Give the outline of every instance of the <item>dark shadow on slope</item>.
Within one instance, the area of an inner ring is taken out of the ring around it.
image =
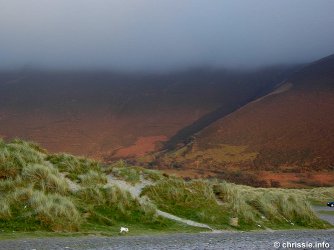
[[[164,144],[162,150],[173,150],[191,142],[193,136],[214,122],[230,114],[246,104],[272,92],[276,88],[286,81],[285,80],[301,68],[304,67],[301,65],[288,68],[284,71],[274,77],[270,82],[265,84],[261,83],[257,86],[264,86],[257,89],[251,97],[247,96],[245,98],[241,99],[236,98],[235,101],[229,101],[228,105],[224,104],[219,108],[212,112],[203,116],[199,119],[190,125],[185,127],[179,131]]]

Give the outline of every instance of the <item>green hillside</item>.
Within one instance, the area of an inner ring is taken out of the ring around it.
[[[123,160],[107,166],[92,160],[65,154],[51,155],[37,145],[19,140],[8,142],[0,141],[0,226],[4,235],[26,232],[65,232],[69,235],[76,234],[98,234],[117,235],[121,225],[128,227],[131,234],[139,234],[169,232],[197,232],[209,229],[195,227],[161,216],[158,211],[163,211],[182,218],[205,224],[212,229],[238,230],[275,228],[327,228],[331,226],[316,217],[309,205],[310,200],[321,202],[333,197],[334,188],[325,188],[298,190],[270,189],[259,189],[213,180],[200,180],[186,181],[160,172],[127,165]]]

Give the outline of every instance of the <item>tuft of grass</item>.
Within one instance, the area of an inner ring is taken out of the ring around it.
[[[89,222],[93,222],[104,225],[114,225],[116,222],[133,223],[154,224],[162,219],[156,216],[156,209],[154,206],[147,204],[142,204],[128,192],[121,189],[117,186],[111,186],[109,187],[90,187],[82,189],[76,193],[78,203],[86,215],[88,215]]]
[[[144,169],[143,172],[144,178],[147,179],[151,180],[152,181],[158,181],[163,179],[164,177],[161,171],[154,170],[148,169]]]
[[[320,228],[328,228],[329,225],[320,220],[315,214],[311,208],[306,196],[299,195],[295,194],[293,190],[255,188],[244,186],[227,183],[222,183],[215,186],[217,196],[230,205],[236,216],[241,217],[241,222],[245,225],[258,224],[266,227],[275,228],[290,228],[297,227]],[[238,193],[239,198],[236,204],[234,200],[229,199],[231,192]],[[245,216],[245,211],[252,214],[252,216]]]
[[[15,191],[15,189],[25,186],[25,185],[23,182],[21,177],[19,176],[15,178],[16,179],[10,178],[0,180],[0,196],[2,197],[6,195],[7,193]]]
[[[103,185],[107,183],[107,176],[103,173],[91,170],[90,170],[86,173],[78,176],[79,181],[81,185],[86,187],[99,185]]]
[[[67,154],[57,154],[53,155],[47,155],[46,160],[50,162],[59,169],[60,172],[64,172],[68,173],[68,177],[72,180],[79,180],[78,176],[86,173],[91,170],[94,171],[98,172],[102,172],[102,170],[98,162],[84,158],[80,157],[75,157],[71,155]]]
[[[163,179],[164,177],[161,171],[154,170],[150,169],[146,169],[142,167],[138,166],[132,166],[128,164],[123,160],[119,160],[108,166],[104,168],[104,172],[108,174],[111,174],[132,184],[135,184],[141,181],[141,177],[142,177],[147,180],[156,181]]]
[[[309,204],[305,196],[299,196],[288,190],[255,188],[222,182],[212,182],[197,180],[186,182],[180,179],[166,179],[146,188],[143,193],[151,198],[161,210],[172,213],[184,218],[206,223],[217,228],[229,228],[230,226],[240,229],[249,229],[264,228],[268,227],[277,229],[302,228],[328,228],[329,224],[322,221],[315,215]]]
[[[54,231],[73,231],[78,230],[79,226],[81,223],[81,217],[73,202],[69,197],[65,197],[58,194],[48,194],[38,190],[34,190],[32,187],[16,189],[15,191],[7,195],[2,204],[2,208],[6,208],[7,212],[13,216],[9,217],[6,217],[8,221],[7,223],[11,222],[12,217],[14,227],[19,221],[31,223],[35,229],[46,229]],[[0,225],[4,220],[6,219],[0,216]]]
[[[221,229],[229,227],[228,224],[230,213],[217,203],[215,196],[210,184],[208,182],[201,180],[195,180],[190,182],[186,182],[181,179],[175,178],[166,179],[159,181],[154,185],[148,186],[143,190],[142,195],[146,195],[156,203],[159,209],[179,216],[183,218],[189,219],[211,225]]]
[[[215,183],[212,187],[217,199],[220,200],[223,205],[230,213],[231,218],[238,218],[238,223],[241,223],[245,228],[247,224],[252,228],[256,222],[256,216],[247,203],[237,185],[232,185],[226,182],[219,183]]]
[[[29,200],[29,204],[34,211],[36,215],[37,220],[41,222],[44,226],[54,231],[77,231],[81,223],[81,218],[80,214],[76,208],[74,204],[69,197],[65,197],[58,194],[46,194],[40,191],[35,191]]]
[[[297,189],[293,190],[294,193],[299,196],[305,196],[311,203],[320,205],[324,205],[329,201],[333,201],[334,199],[334,187],[326,187],[328,188],[318,187],[320,188],[302,189]]]
[[[57,169],[50,164],[29,164],[23,168],[22,173],[22,180],[28,182],[33,185],[34,188],[47,192],[52,192],[56,193],[65,194],[69,191],[69,188],[65,178],[60,175]]]
[[[78,198],[77,201],[78,204],[82,204],[83,207],[87,206],[87,207],[91,204],[93,204],[93,208],[96,205],[101,205],[105,204],[106,200],[105,199],[104,193],[103,193],[101,188],[97,187],[88,187],[81,189],[75,193],[75,197]]]
[[[0,144],[0,178],[14,178],[18,176],[21,172],[24,167],[29,164],[40,164],[44,162],[45,154],[41,152],[38,147],[34,144],[18,140],[15,140],[7,144],[2,141]]]
[[[5,220],[9,220],[11,217],[11,210],[9,204],[9,203],[6,198],[2,198],[0,201],[0,219]]]
[[[124,180],[132,184],[136,184],[136,183],[140,182],[140,178],[142,170],[140,168],[136,167],[116,167],[112,168],[111,174]]]

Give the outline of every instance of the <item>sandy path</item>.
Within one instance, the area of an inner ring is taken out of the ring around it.
[[[110,175],[108,175],[108,184],[106,185],[116,185],[120,187],[121,189],[129,191],[133,197],[137,198],[140,202],[146,203],[150,201],[147,196],[140,196],[141,193],[144,187],[154,184],[150,181],[146,180],[142,178],[141,179],[140,183],[138,183],[134,185],[132,185],[122,180],[117,179]],[[169,213],[157,209],[157,214],[163,217],[186,224],[191,226],[205,228],[209,229],[215,232],[219,232],[220,231],[216,231],[208,225],[190,220],[184,219]]]

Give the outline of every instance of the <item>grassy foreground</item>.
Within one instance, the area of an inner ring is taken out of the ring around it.
[[[165,211],[200,222],[209,224],[213,227],[221,229],[228,229],[232,227],[245,230],[250,229],[264,228],[279,229],[314,228],[327,228],[328,224],[318,219],[311,208],[309,200],[315,200],[322,204],[329,199],[333,199],[333,194],[334,188],[321,188],[300,190],[292,189],[255,188],[223,182],[212,182],[201,180],[195,180],[188,183],[178,179],[162,180],[154,185],[146,188],[143,193],[147,195],[156,203],[158,207]]]
[[[38,235],[49,235],[49,232],[58,232],[57,235],[77,235],[92,234],[117,235],[120,226],[130,227],[130,234],[139,234],[169,232],[196,232],[204,230],[182,224],[156,215],[157,208],[183,218],[205,223],[216,229],[238,229],[242,230],[271,228],[276,229],[289,228],[329,228],[328,224],[318,219],[310,208],[309,201],[316,202],[322,202],[333,198],[334,188],[307,189],[303,190],[263,189],[237,185],[219,181],[196,180],[187,182],[181,179],[163,174],[160,172],[129,166],[124,162],[118,162],[110,166],[103,166],[98,162],[65,154],[51,155],[37,145],[19,140],[6,143],[0,139],[0,235],[13,237],[18,231],[22,235],[31,235],[31,231]],[[147,195],[151,202],[143,203],[139,199],[110,181],[110,176],[126,181],[131,185],[135,185],[145,180],[148,184],[144,189],[141,195]]]

